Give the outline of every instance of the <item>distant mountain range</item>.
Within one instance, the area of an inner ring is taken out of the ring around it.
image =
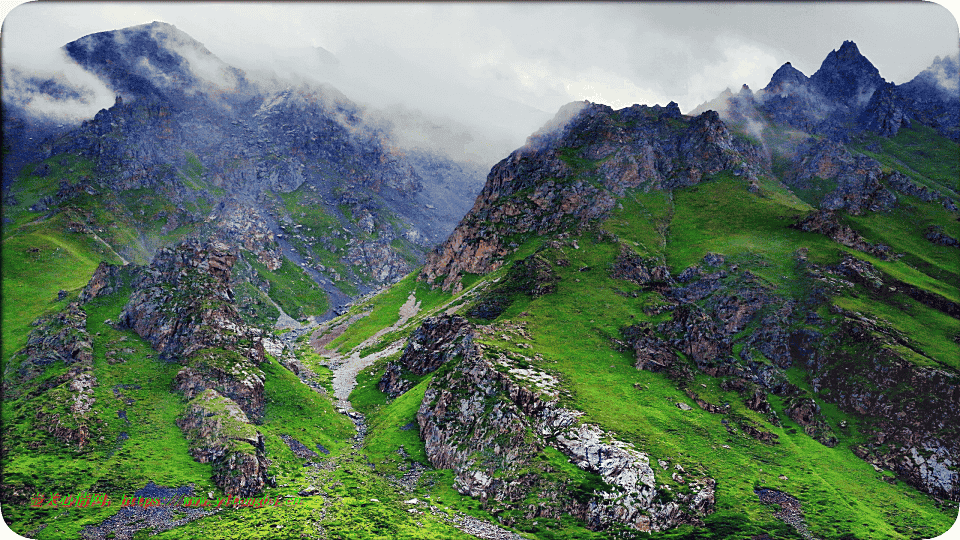
[[[958,57],[936,58],[932,65],[906,84],[898,85],[885,81],[869,60],[861,54],[855,43],[846,40],[839,50],[832,51],[814,74],[808,77],[787,62],[775,72],[767,86],[755,93],[745,86],[737,94],[727,93],[714,100],[698,106],[691,115],[710,109],[720,110],[733,123],[768,121],[784,124],[811,134],[827,135],[842,141],[849,140],[852,135],[869,130],[885,136],[893,136],[913,122],[934,127],[942,136],[960,141],[960,102]]]

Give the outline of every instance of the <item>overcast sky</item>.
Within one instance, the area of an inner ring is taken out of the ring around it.
[[[620,108],[636,103],[663,105],[674,99],[685,113],[729,87],[736,90],[745,82],[754,90],[765,86],[773,72],[786,61],[811,76],[827,54],[852,39],[889,82],[905,83],[939,56],[958,54],[958,26],[948,9],[931,3],[629,3],[345,4],[325,3],[239,4],[42,2],[20,5],[4,19],[2,41],[4,63],[41,67],[65,43],[91,33],[157,21],[173,23],[230,64],[249,69],[266,66],[287,72],[305,64],[296,59],[311,47],[323,47],[339,60],[339,65],[311,65],[309,76],[331,81],[353,99],[380,107],[398,103],[456,119],[468,125],[490,122],[512,138],[524,137],[566,102],[586,99]],[[285,66],[280,49],[291,50]]]

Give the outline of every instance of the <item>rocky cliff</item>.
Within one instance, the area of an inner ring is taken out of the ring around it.
[[[663,495],[665,488],[657,483],[650,457],[632,445],[618,440],[598,426],[579,421],[582,413],[559,406],[560,386],[553,376],[535,369],[518,367],[523,359],[474,342],[476,329],[460,316],[430,318],[413,334],[404,354],[388,367],[380,386],[398,393],[402,391],[393,372],[428,374],[448,363],[452,367],[435,376],[428,387],[416,416],[429,460],[434,466],[454,470],[456,490],[480,499],[486,507],[498,512],[517,508],[526,519],[557,518],[566,513],[582,519],[590,529],[602,530],[618,524],[642,531],[662,530],[683,523],[697,524],[713,510],[715,481],[710,477],[690,478],[682,493]],[[563,460],[586,472],[580,480],[558,472]],[[560,463],[549,457],[558,453],[563,456]]]

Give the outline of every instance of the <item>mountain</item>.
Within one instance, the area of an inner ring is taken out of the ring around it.
[[[960,117],[960,93],[955,58],[936,59],[932,65],[908,83],[898,85],[885,81],[877,70],[852,41],[845,41],[839,50],[832,51],[814,74],[808,77],[787,62],[776,71],[767,86],[757,92],[726,93],[716,99],[698,106],[691,114],[696,114],[712,108],[721,112],[727,120],[740,124],[747,118],[756,125],[768,122],[786,125],[812,135],[824,135],[846,143],[865,132],[879,133],[884,136],[895,136],[902,127],[910,127],[912,119],[933,128],[941,135],[955,141],[959,140],[955,128]]]
[[[269,94],[253,85],[217,94],[195,76],[196,92],[168,105],[162,78],[132,88],[83,125],[41,142],[49,157],[26,166],[5,194],[3,261],[3,507],[6,523],[28,537],[134,538],[153,533],[159,538],[751,538],[931,538],[957,521],[960,450],[960,293],[958,281],[960,144],[949,138],[948,116],[918,112],[953,64],[942,60],[907,86],[886,84],[851,42],[845,42],[811,78],[785,64],[762,91],[725,92],[710,108],[684,116],[675,103],[619,109],[591,102],[572,103],[491,169],[467,206],[437,204],[445,189],[462,197],[468,166],[433,154],[393,147],[391,121],[429,127],[424,116],[370,113],[330,87],[296,86]],[[315,269],[327,292],[399,280],[319,321]],[[110,496],[110,506],[83,507],[82,493]],[[195,73],[178,59],[166,73]]]
[[[355,104],[332,87],[299,85],[268,92],[249,80],[243,72],[225,64],[197,42],[168,23],[151,24],[91,35],[65,45],[66,54],[116,92],[115,104],[73,129],[62,129],[41,139],[43,143],[9,153],[43,161],[10,172],[6,199],[18,202],[7,209],[7,231],[43,215],[75,208],[85,213],[94,202],[82,196],[107,197],[98,217],[89,215],[82,220],[88,230],[104,229],[106,243],[123,259],[147,263],[159,248],[185,236],[219,238],[250,253],[241,263],[245,268],[251,258],[272,272],[284,267],[315,282],[317,305],[307,311],[319,317],[358,294],[400,278],[422,259],[425,250],[445,237],[470,205],[481,181],[481,170],[472,162],[456,161],[426,149],[396,145],[399,135],[390,121]],[[56,188],[62,166],[76,172]],[[59,88],[42,82],[48,95]],[[17,124],[36,125],[28,116]],[[14,111],[16,93],[8,109]]]
[[[82,67],[96,74],[118,93],[134,94],[141,99],[151,97],[165,99],[172,102],[203,92],[250,94],[250,85],[241,71],[226,64],[207,50],[204,46],[171,24],[155,22],[124,29],[88,35],[68,44],[64,48],[68,55]]]

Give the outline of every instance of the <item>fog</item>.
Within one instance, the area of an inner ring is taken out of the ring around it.
[[[111,91],[86,78],[55,52],[64,44],[88,34],[158,21],[176,25],[225,62],[244,70],[261,85],[329,84],[391,125],[406,146],[427,145],[490,164],[519,146],[568,102],[587,100],[621,108],[637,103],[652,105],[676,101],[685,114],[729,88],[763,88],[776,68],[788,61],[806,74],[814,73],[829,52],[852,39],[889,82],[904,83],[932,64],[933,58],[957,55],[959,27],[947,9],[930,3],[684,3],[486,4],[188,3],[41,3],[18,6],[3,23],[4,91],[11,66],[31,74],[60,69],[62,78],[84,88],[84,99],[56,104],[38,100],[30,105],[36,110],[77,119],[113,102]],[[213,83],[230,85],[230,75],[188,46],[180,51]]]

